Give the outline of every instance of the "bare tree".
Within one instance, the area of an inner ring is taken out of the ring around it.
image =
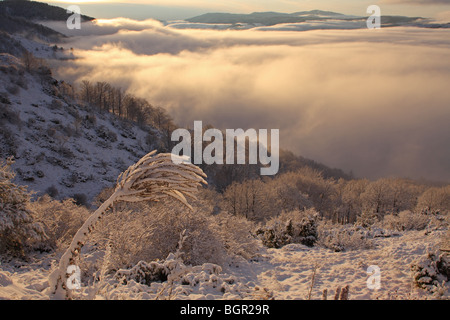
[[[92,103],[93,99],[93,95],[94,89],[91,83],[87,80],[83,80],[81,83],[81,91],[80,89],[81,99],[84,101],[89,104]]]
[[[25,50],[21,58],[27,72],[30,72],[37,66],[38,62],[37,60],[32,53],[26,50]]]
[[[417,205],[417,210],[426,210],[430,212],[440,211],[445,212],[450,212],[450,185],[445,187],[437,188],[436,187],[427,189],[423,194],[419,197]]]
[[[102,110],[106,109],[105,108],[105,103],[106,93],[108,85],[106,82],[97,82],[95,86],[95,95],[96,99],[95,100],[95,105]]]

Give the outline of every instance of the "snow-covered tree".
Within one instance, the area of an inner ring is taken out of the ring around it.
[[[313,207],[313,203],[306,194],[304,194],[298,189],[296,184],[297,180],[295,176],[290,173],[287,173],[266,182],[266,195],[265,200],[272,216],[277,215],[284,211],[287,212],[306,209]]]
[[[183,162],[179,164],[175,164],[172,160],[172,154],[161,154],[155,155],[156,151],[153,151],[145,156],[135,164],[131,166],[119,176],[115,191],[86,221],[80,229],[76,233],[69,247],[61,258],[57,269],[53,271],[49,278],[50,289],[55,298],[61,298],[70,297],[70,291],[66,286],[66,274],[68,266],[73,262],[80,252],[88,235],[92,232],[96,223],[101,219],[111,206],[120,201],[125,202],[157,201],[169,198],[179,201],[192,210],[186,198],[196,199],[194,195],[197,191],[197,189],[202,183],[206,184],[205,180],[206,176],[201,169],[191,163]]]
[[[30,200],[30,194],[25,187],[16,185],[12,181],[15,175],[11,168],[14,161],[10,158],[5,162],[0,163],[0,253],[23,254],[23,249],[27,242],[44,239],[45,235],[42,226],[38,223],[34,222],[32,212],[26,207]]]
[[[338,187],[337,189],[340,195],[341,203],[341,212],[339,212],[333,221],[338,222],[344,223],[355,222],[358,215],[360,215],[362,211],[362,202],[361,195],[364,193],[367,186],[370,182],[364,179],[357,180],[353,180],[347,181],[342,180],[338,183]]]
[[[335,203],[335,188],[334,181],[324,178],[322,172],[308,167],[303,167],[292,174],[296,184],[297,188],[302,194],[307,195],[309,200],[312,201],[314,208],[323,216],[328,217],[332,211],[333,212],[336,205]]]
[[[436,187],[427,189],[418,199],[417,207],[417,211],[424,210],[430,212],[442,212],[442,213],[450,211],[450,185],[445,187],[437,188]]]
[[[389,179],[383,178],[372,182],[366,187],[365,192],[361,195],[363,210],[364,211],[377,214],[381,218],[389,209],[390,205],[393,201],[392,200],[392,190],[391,185]]]
[[[267,210],[265,204],[264,198],[268,196],[265,192],[264,187],[264,183],[260,180],[247,180],[241,183],[235,182],[232,184],[225,190],[223,198],[223,208],[235,216],[243,216],[248,219],[253,220],[259,220],[265,217]]]

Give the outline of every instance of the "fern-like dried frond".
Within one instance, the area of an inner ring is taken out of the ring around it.
[[[201,169],[190,163],[186,162],[174,162],[171,154],[161,154],[155,155],[157,151],[153,151],[145,156],[135,164],[131,166],[118,177],[117,185],[114,193],[85,221],[83,225],[76,233],[70,245],[61,258],[57,269],[55,269],[49,277],[50,293],[56,298],[66,298],[70,297],[70,291],[66,285],[66,271],[68,266],[81,251],[87,237],[91,233],[94,228],[96,223],[102,218],[111,206],[120,201],[129,202],[154,201],[170,197],[182,203],[192,210],[185,197],[195,199],[194,195],[198,188],[202,183],[207,184],[205,180],[206,176]]]
[[[185,162],[177,164],[173,162],[171,154],[161,154],[155,155],[155,151],[145,156],[138,162],[130,167],[118,177],[116,189],[118,196],[117,201],[131,202],[148,201],[156,201],[169,196],[181,202],[188,207],[192,209],[186,198],[196,199],[194,195],[198,187],[202,184],[208,184],[205,180],[206,176],[200,168],[190,163]]]

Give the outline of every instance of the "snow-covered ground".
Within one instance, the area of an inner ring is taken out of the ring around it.
[[[375,249],[358,250],[343,252],[335,252],[317,247],[309,248],[294,244],[286,246],[279,250],[270,250],[269,262],[271,267],[263,267],[267,270],[261,272],[258,277],[262,285],[273,290],[275,299],[306,299],[311,285],[311,279],[314,266],[318,265],[311,297],[313,299],[321,299],[323,290],[327,288],[330,298],[338,287],[342,288],[349,284],[350,290],[349,298],[358,300],[373,299],[414,299],[426,298],[426,293],[414,287],[410,269],[411,264],[433,250],[439,247],[442,240],[442,231],[427,235],[422,231],[411,231],[395,237],[374,239]],[[368,289],[367,281],[372,274],[367,272],[369,266],[378,266],[380,270],[380,290]]]
[[[344,252],[337,252],[319,247],[310,248],[299,244],[291,244],[279,249],[261,249],[261,257],[255,261],[235,261],[232,265],[221,270],[210,264],[196,267],[187,267],[181,270],[181,276],[174,278],[173,285],[167,281],[155,282],[150,285],[140,284],[132,280],[124,284],[111,276],[106,277],[102,284],[98,283],[99,290],[89,298],[102,299],[185,299],[193,300],[204,299],[212,300],[227,299],[267,299],[284,300],[307,299],[311,288],[311,299],[322,299],[323,290],[328,289],[328,299],[333,299],[336,289],[349,285],[349,300],[396,299],[408,300],[413,299],[432,299],[436,297],[414,285],[410,265],[427,256],[428,252],[440,248],[446,231],[438,230],[427,234],[423,231],[408,231],[392,237],[374,239],[374,249],[363,249]],[[16,262],[3,263],[0,267],[0,299],[48,299],[48,284],[47,280],[51,267],[57,261],[53,255],[42,255],[34,258],[32,262],[20,265]],[[378,266],[380,270],[380,286],[378,290],[368,288],[368,279],[373,275],[367,272],[369,266]],[[84,299],[93,291],[83,287]],[[449,299],[449,283],[447,282],[447,291],[443,297]],[[313,284],[311,283],[314,267],[317,267]],[[167,259],[168,263],[175,263],[173,256]],[[94,252],[86,255],[94,255],[98,260],[99,254]]]
[[[58,198],[72,197],[76,194],[87,194],[89,203],[103,188],[112,186],[120,173],[147,153],[153,150],[146,139],[152,131],[143,129],[132,123],[128,123],[109,113],[81,107],[74,101],[66,100],[56,92],[61,89],[61,84],[54,86],[54,79],[50,78],[43,79],[25,72],[21,74],[0,74],[0,96],[6,97],[10,102],[3,107],[11,119],[3,119],[2,126],[3,134],[7,133],[12,137],[7,141],[0,141],[0,149],[5,143],[11,144],[15,151],[15,161],[14,168],[17,174],[16,180],[21,184],[28,185],[30,191],[35,191],[39,197],[44,194],[48,188],[52,187],[59,192]],[[20,70],[23,66],[20,60],[10,55],[0,53],[0,66]],[[21,39],[23,46],[36,47],[37,43],[26,39]],[[38,52],[48,52],[41,48]]]
[[[16,34],[11,36],[17,41],[28,51],[32,53],[36,58],[45,59],[64,59],[73,58],[73,55],[64,51],[57,47],[54,47],[42,40],[32,40],[20,35]]]

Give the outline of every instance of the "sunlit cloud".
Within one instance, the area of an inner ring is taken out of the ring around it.
[[[439,22],[443,23],[448,22],[446,23],[450,22],[450,11],[443,11],[445,12],[441,12],[437,14],[436,13],[435,19],[438,23]]]
[[[75,80],[107,81],[148,99],[152,104],[166,107],[179,125],[192,126],[194,120],[201,120],[221,128],[264,128],[281,130],[281,146],[297,153],[332,166],[354,171],[357,175],[373,177],[395,175],[450,180],[450,151],[448,147],[450,129],[448,125],[450,92],[447,88],[450,81],[450,30],[433,30],[414,28],[381,29],[375,32],[368,30],[289,32],[227,31],[199,30],[176,30],[153,21],[136,23],[132,21],[121,20],[100,23],[92,28],[94,36],[79,37],[75,42],[75,54],[81,58],[58,70],[63,77]],[[100,26],[110,28],[108,34],[100,35],[95,31]]]

